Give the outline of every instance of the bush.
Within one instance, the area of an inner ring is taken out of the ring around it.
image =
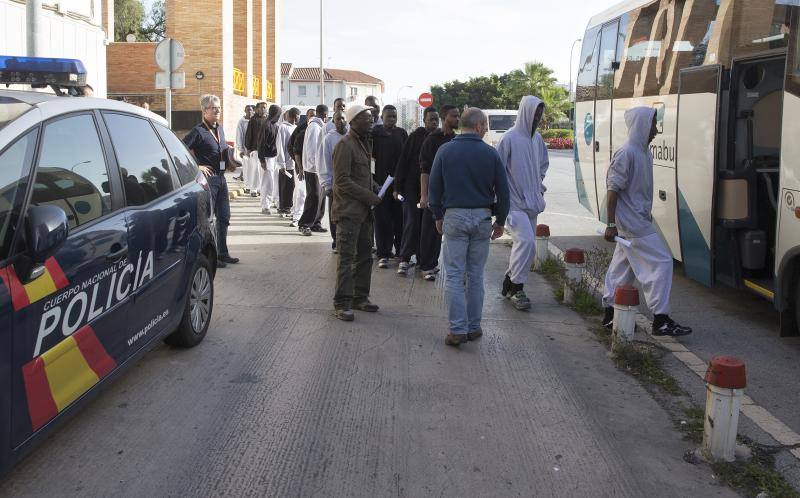
[[[549,149],[562,150],[573,149],[573,140],[570,138],[550,138],[544,140],[547,145]]]
[[[541,131],[541,134],[544,139],[560,138],[565,139],[570,139],[573,137],[573,133],[571,129],[549,129]]]

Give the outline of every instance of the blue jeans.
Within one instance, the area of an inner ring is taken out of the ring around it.
[[[217,237],[217,249],[218,257],[228,256],[227,235],[231,215],[227,183],[224,175],[213,175],[208,178],[209,187],[216,219]]]
[[[492,230],[491,211],[486,208],[473,209],[451,208],[446,211],[443,224],[444,240],[444,249],[445,287],[448,310],[450,332],[454,334],[464,334],[480,329],[484,296],[483,274],[489,251],[489,247]]]

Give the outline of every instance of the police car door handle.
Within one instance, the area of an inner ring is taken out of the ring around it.
[[[123,258],[128,255],[128,247],[124,245],[124,247],[119,244],[113,244],[112,249],[120,247],[122,248],[110,253],[106,257],[107,262],[115,262],[119,261]]]
[[[190,219],[191,215],[191,213],[187,212],[185,212],[176,218],[176,222],[181,224],[184,223]]]

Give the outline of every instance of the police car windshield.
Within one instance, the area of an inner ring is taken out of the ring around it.
[[[33,107],[33,106],[13,98],[5,96],[0,96],[0,130],[1,130],[10,123]]]

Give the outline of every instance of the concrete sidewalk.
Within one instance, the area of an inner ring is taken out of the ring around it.
[[[530,313],[514,311],[498,292],[510,250],[504,243],[493,244],[486,274],[487,292],[482,339],[457,348],[445,347],[446,321],[441,280],[431,284],[416,276],[398,277],[394,270],[374,270],[372,300],[382,307],[378,314],[358,313],[354,323],[339,322],[331,314],[335,261],[327,234],[303,238],[281,218],[262,216],[256,199],[234,200],[230,242],[232,253],[243,261],[218,272],[213,320],[206,342],[188,352],[158,347],[20,466],[0,486],[0,495],[36,496],[354,496],[736,496],[732,491],[714,484],[709,467],[686,464],[681,456],[691,445],[683,441],[665,412],[635,379],[616,369],[581,317],[553,300],[551,287],[535,273],[526,289],[534,305]]]

